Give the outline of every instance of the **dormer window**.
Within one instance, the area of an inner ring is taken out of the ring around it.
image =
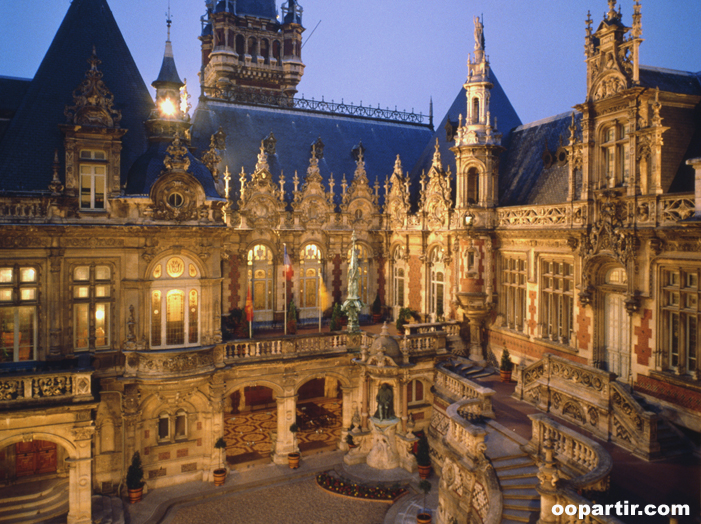
[[[101,210],[105,208],[106,181],[107,169],[107,159],[104,151],[94,150],[80,150],[80,209],[90,209]]]
[[[629,138],[630,128],[628,124],[617,124],[609,127],[604,130],[602,144],[603,161],[605,180],[606,185],[611,188],[616,187],[627,186],[629,181],[630,173],[630,157]]]

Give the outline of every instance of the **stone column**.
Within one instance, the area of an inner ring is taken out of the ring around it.
[[[368,415],[369,417],[368,408],[368,378],[366,373],[364,370],[361,373],[361,428],[364,432],[368,430]]]
[[[76,456],[66,459],[69,472],[69,511],[67,519],[67,524],[92,524],[92,506],[91,502],[92,494],[91,467],[91,442],[95,427],[88,427],[78,427],[73,430],[76,446]]]
[[[295,436],[290,430],[290,426],[296,422],[296,405],[297,395],[292,395],[286,396],[278,396],[276,400],[277,404],[277,438],[275,444],[275,448],[271,454],[272,461],[277,464],[287,464],[287,454],[300,451],[299,450]]]
[[[346,440],[348,433],[348,429],[351,425],[352,421],[352,386],[341,386],[342,394],[342,423],[340,439],[338,447],[340,450],[347,451],[348,447]]]
[[[400,416],[402,423],[402,429],[403,433],[407,433],[408,411],[408,403],[407,390],[406,385],[411,382],[408,378],[405,380],[400,378],[397,382],[397,384],[400,406]]]
[[[701,157],[687,160],[686,164],[692,166],[695,170],[695,210],[694,217],[701,218]]]
[[[545,462],[540,462],[538,477],[541,483],[536,486],[536,491],[541,495],[540,513],[540,517],[536,524],[553,524],[557,523],[559,519],[554,515],[552,510],[554,505],[558,504],[557,482],[560,478],[558,468],[553,456],[554,455],[553,446],[551,440],[547,439],[544,444],[543,448],[545,451]]]

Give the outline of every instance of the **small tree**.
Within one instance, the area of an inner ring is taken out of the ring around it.
[[[421,435],[418,441],[416,455],[417,465],[422,466],[430,466],[431,464],[428,439],[425,435]]]
[[[297,331],[297,310],[295,305],[294,300],[291,300],[288,307],[287,316],[287,334],[295,334]]]
[[[511,359],[510,355],[507,349],[504,349],[501,356],[500,366],[500,370],[507,372],[511,372],[514,366],[514,364]]]
[[[143,487],[143,468],[139,453],[138,451],[133,454],[131,465],[128,467],[126,479],[127,488],[130,489],[135,490]]]
[[[424,495],[423,500],[423,513],[427,513],[426,502],[426,497],[430,491],[431,491],[432,487],[431,483],[427,480],[422,480],[419,484],[419,489],[422,491]]]
[[[219,437],[215,443],[214,445],[215,449],[219,449],[220,451],[220,465],[219,469],[224,469],[223,455],[223,451],[226,447],[226,442],[224,438],[223,437]]]
[[[404,329],[404,325],[410,321],[414,316],[414,312],[408,307],[404,307],[399,310],[395,324],[397,331],[401,334]]]
[[[290,432],[292,432],[294,436],[294,434],[299,431],[299,428],[297,424],[296,423],[292,423],[290,426]]]

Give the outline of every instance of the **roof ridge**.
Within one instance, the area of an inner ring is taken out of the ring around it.
[[[512,131],[516,132],[546,124],[559,120],[566,118],[571,118],[572,113],[578,114],[578,111],[572,110],[538,120],[528,123],[522,125],[517,127]]]
[[[646,70],[659,72],[663,73],[667,73],[687,76],[691,76],[695,77],[700,75],[701,72],[693,72],[673,69],[653,66],[641,65],[638,68]]]

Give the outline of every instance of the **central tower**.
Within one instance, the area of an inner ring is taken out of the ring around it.
[[[202,63],[200,75],[202,93],[208,96],[244,99],[251,95],[294,96],[304,71],[304,65],[301,58],[302,34],[302,9],[296,0],[289,0],[282,5],[282,15],[278,16],[274,0],[206,0],[207,13],[201,19],[203,28],[201,36]]]

